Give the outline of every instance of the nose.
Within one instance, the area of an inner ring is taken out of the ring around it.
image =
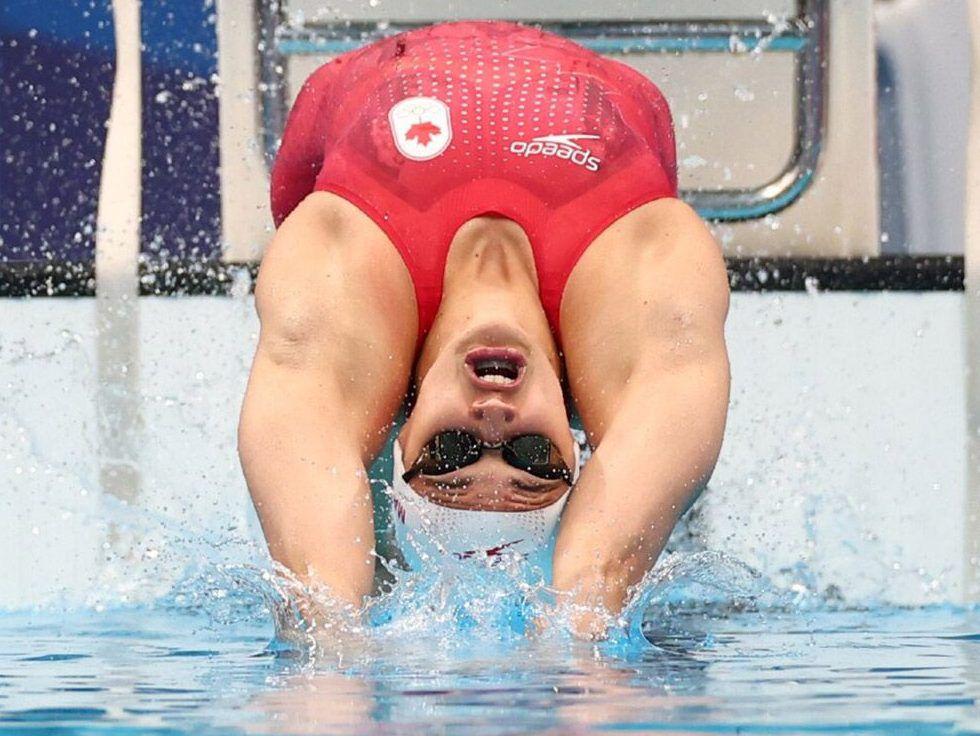
[[[502,433],[506,426],[516,419],[516,410],[512,405],[503,401],[498,397],[492,396],[478,399],[471,404],[470,414],[473,419],[485,423],[490,431],[494,433]]]

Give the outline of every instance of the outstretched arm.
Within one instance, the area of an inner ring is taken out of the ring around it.
[[[304,580],[326,583],[337,598],[359,605],[371,590],[373,575],[373,514],[367,469],[383,443],[408,384],[417,333],[417,313],[409,273],[388,239],[370,219],[344,200],[323,192],[309,195],[281,225],[263,260],[255,296],[262,327],[239,423],[239,451],[245,476],[272,556]]]
[[[654,565],[680,515],[709,478],[721,447],[729,397],[729,367],[723,331],[729,296],[726,270],[719,248],[696,213],[678,200],[665,198],[631,212],[602,234],[583,256],[568,282],[560,314],[570,388],[595,451],[578,482],[562,518],[554,559],[554,586],[570,593],[576,602],[616,612],[623,606],[628,589]],[[602,635],[599,618],[579,618],[579,633]]]

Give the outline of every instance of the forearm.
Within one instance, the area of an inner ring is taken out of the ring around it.
[[[339,599],[358,604],[370,593],[373,577],[373,514],[364,448],[352,429],[357,427],[342,411],[343,404],[317,376],[280,367],[256,365],[260,380],[251,382],[243,408],[239,433],[239,448],[243,469],[272,557],[305,581],[324,582]]]
[[[668,372],[634,373],[603,433],[594,454],[584,469],[563,516],[554,557],[554,586],[570,593],[575,601],[592,606],[598,603],[613,613],[622,609],[628,590],[654,565],[680,515],[711,474],[720,448],[728,402],[728,366],[723,344],[714,350],[714,355]]]

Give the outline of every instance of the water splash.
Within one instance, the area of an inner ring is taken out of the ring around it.
[[[663,649],[665,631],[670,632],[677,623],[697,616],[718,619],[744,612],[838,610],[849,605],[839,590],[819,590],[804,563],[775,581],[723,552],[701,550],[675,535],[673,549],[632,591],[626,609],[614,616],[573,606],[549,587],[550,572],[516,556],[467,561],[450,558],[417,573],[384,561],[393,584],[373,598],[361,612],[336,601],[326,588],[307,585],[268,559],[262,543],[235,529],[201,531],[195,523],[181,523],[169,516],[108,499],[91,522],[113,527],[116,540],[106,552],[104,571],[83,600],[58,602],[65,608],[101,610],[147,605],[172,614],[199,617],[205,627],[224,632],[241,625],[268,627],[272,653],[296,658],[310,667],[366,667],[378,654],[398,651],[410,660],[421,655],[454,660],[544,648],[557,653],[592,644],[578,643],[569,632],[572,619],[584,613],[604,617],[610,636],[595,649],[629,659]]]
[[[593,647],[597,653],[629,659],[663,649],[663,633],[688,614],[720,618],[748,611],[810,610],[823,604],[817,597],[779,588],[758,572],[720,551],[671,554],[636,586],[624,611],[616,616],[605,615],[610,628],[607,640],[594,644],[578,641],[569,632],[571,619],[583,610],[564,602],[547,584],[543,572],[516,559],[501,563],[447,560],[445,565],[417,572],[394,569],[395,584],[359,611],[336,601],[325,587],[305,585],[282,567],[226,563],[202,569],[177,585],[161,603],[174,610],[202,615],[218,628],[241,623],[274,622],[276,635],[270,648],[280,656],[298,657],[309,668],[363,668],[383,653],[386,658],[405,657],[405,661],[458,661],[542,651],[542,647],[556,655]]]

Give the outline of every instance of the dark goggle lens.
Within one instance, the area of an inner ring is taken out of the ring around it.
[[[424,464],[424,469],[420,468],[421,472],[428,474],[443,474],[448,473],[475,462],[479,459],[481,450],[479,441],[473,435],[457,430],[449,430],[440,433],[434,437],[426,447],[427,460]]]
[[[513,457],[529,468],[551,464],[553,459],[552,452],[553,445],[548,438],[538,435],[525,435],[513,439],[505,444],[505,449],[509,449]]]
[[[406,476],[412,476],[420,473],[426,475],[440,475],[450,473],[477,462],[482,455],[484,445],[479,438],[463,430],[446,430],[436,435],[425,445],[422,455],[413,468]],[[530,434],[513,438],[501,445],[502,459],[511,466],[546,480],[563,479],[571,483],[571,473],[565,464],[557,447],[546,436]]]
[[[562,478],[570,483],[571,477],[570,472],[563,460],[557,447],[546,437],[539,435],[525,435],[513,439],[504,445],[504,460],[511,465],[543,479],[552,480]]]

